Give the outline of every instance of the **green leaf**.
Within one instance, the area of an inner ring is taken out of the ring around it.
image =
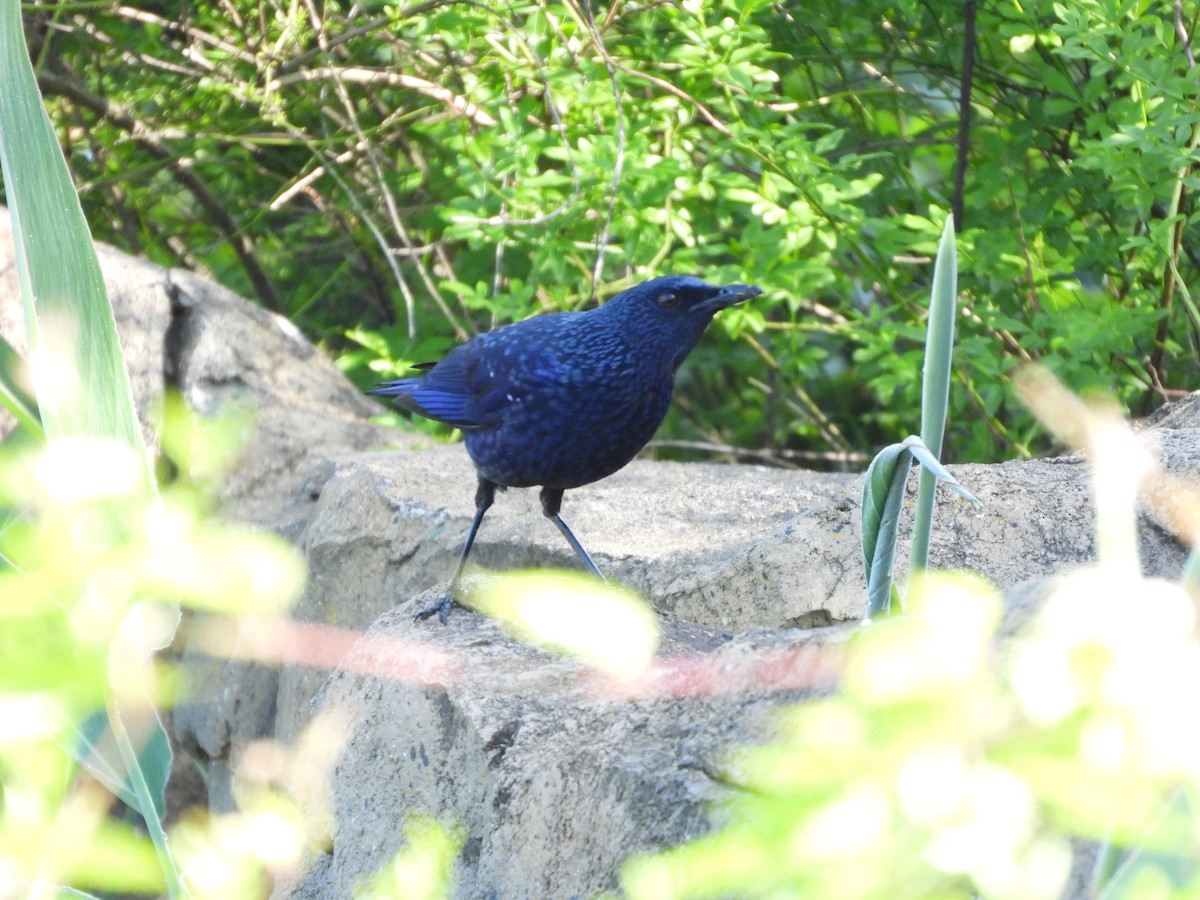
[[[950,376],[953,356],[957,287],[957,259],[953,215],[947,215],[935,261],[923,367],[921,417],[921,436],[924,446],[932,449],[933,462],[940,456],[948,413]],[[927,567],[937,475],[926,464],[920,477],[910,553],[910,572],[921,571]]]
[[[42,421],[48,437],[75,436],[113,437],[141,451],[143,446],[126,369],[92,239],[62,153],[40,97],[25,45],[18,0],[1,0],[0,7],[0,141],[0,162],[13,225],[18,271],[24,302],[29,354]],[[146,484],[153,483],[149,463],[143,463]]]
[[[7,340],[0,336],[0,402],[14,415],[21,427],[38,437],[44,436],[36,402],[16,376],[24,367],[24,361],[20,354]]]
[[[0,0],[0,135],[0,165],[12,218],[18,274],[23,298],[30,363],[43,425],[48,440],[83,437],[116,439],[134,450],[142,482],[149,491],[155,486],[133,404],[131,388],[93,242],[61,150],[43,104],[28,57],[18,0]],[[165,777],[157,764],[151,773],[141,771],[137,756],[118,714],[111,722],[135,807],[145,819],[173,896],[188,894],[167,846],[161,818]],[[129,528],[125,511],[114,505],[91,523],[100,541],[110,542]],[[166,734],[156,716],[148,746],[156,762],[171,759]]]
[[[117,747],[117,740],[110,725],[108,712],[100,708],[88,716],[78,730],[75,744],[68,750],[78,763],[117,796],[131,809],[140,810],[142,805]],[[137,752],[137,760],[151,794],[155,811],[160,820],[165,814],[165,791],[172,764],[172,753],[167,735],[161,722],[155,713],[155,725],[144,744]]]
[[[892,582],[899,516],[909,470],[915,460],[935,481],[941,481],[981,511],[983,505],[945,469],[919,437],[911,436],[904,441],[890,445],[879,452],[869,465],[864,481],[861,520],[862,541],[868,592],[867,619],[890,614],[894,590]]]
[[[864,479],[861,519],[862,542],[868,591],[867,620],[891,612],[892,580],[899,514],[907,478],[913,459],[910,448],[902,442],[885,448],[876,455],[869,466]]]

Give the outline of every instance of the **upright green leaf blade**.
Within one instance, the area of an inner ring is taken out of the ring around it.
[[[865,572],[868,585],[868,604],[866,618],[870,620],[891,611],[892,589],[892,577],[900,508],[906,481],[913,459],[910,449],[904,442],[891,445],[881,450],[871,462],[864,479],[861,525]]]
[[[30,363],[44,431],[49,441],[81,437],[114,439],[130,447],[139,464],[142,483],[153,490],[153,476],[141,437],[126,368],[92,238],[39,92],[26,48],[18,0],[0,0],[0,165],[12,218],[17,266],[23,299]],[[173,897],[188,894],[171,856],[161,818],[163,778],[147,779],[138,762],[137,753],[114,702],[108,718],[132,791],[127,791],[145,820]],[[125,511],[115,504],[87,524],[101,540],[116,538],[126,526]],[[155,716],[146,750],[159,768],[169,766],[170,752],[166,734]]]
[[[113,316],[90,235],[62,153],[39,94],[24,39],[18,0],[0,0],[0,125],[0,163],[13,222],[18,271],[24,299],[29,351],[42,419],[48,438],[82,435],[120,439],[141,451],[143,446]],[[147,462],[144,473],[148,484],[152,476]]]
[[[135,777],[121,758],[117,736],[113,734],[108,710],[100,709],[87,717],[79,728],[75,744],[66,749],[94,777],[131,809],[140,809],[143,805],[139,798]],[[138,765],[149,791],[151,803],[160,819],[165,815],[165,791],[173,759],[168,737],[160,719],[155,715],[155,726],[137,754]]]
[[[948,409],[950,376],[953,352],[957,288],[957,261],[953,215],[947,215],[935,262],[926,342],[922,388],[921,438],[935,459],[940,459]],[[920,475],[910,554],[910,571],[915,572],[927,568],[937,478],[926,464]]]
[[[43,432],[36,402],[28,393],[25,388],[14,376],[24,364],[20,354],[6,339],[0,336],[0,402],[17,420],[20,425],[33,435],[42,436]]]

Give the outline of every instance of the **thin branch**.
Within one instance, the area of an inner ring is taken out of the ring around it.
[[[714,442],[664,439],[651,441],[647,446],[651,448],[690,450],[709,453],[728,455],[743,459],[750,459],[783,468],[797,468],[792,461],[824,464],[846,469],[866,463],[869,459],[867,454],[853,451],[841,452],[803,451],[785,449],[761,450],[739,447],[732,445]]]
[[[283,306],[270,280],[257,261],[251,242],[242,232],[226,208],[209,190],[206,184],[193,170],[189,159],[180,157],[123,108],[104,97],[92,93],[69,78],[43,71],[38,76],[38,85],[43,95],[62,96],[91,111],[115,127],[126,132],[152,156],[166,164],[177,181],[188,190],[230,244],[242,265],[259,299],[266,308],[281,313]]]
[[[1183,15],[1182,0],[1175,0],[1174,5],[1174,23],[1176,34],[1180,41],[1185,53],[1189,68],[1194,68],[1196,65],[1196,60],[1190,44],[1190,37],[1186,28]]]
[[[367,158],[394,229],[406,248],[416,245],[409,236],[383,172],[383,165],[360,123],[355,106],[340,74],[346,72],[362,72],[377,75],[373,70],[360,70],[355,67],[329,69],[337,73],[332,79],[337,96],[360,145],[365,149]],[[375,237],[377,242],[386,252],[385,258],[405,296],[408,334],[411,339],[416,336],[415,301],[411,290],[404,279],[394,255],[390,253],[381,231],[362,208],[360,213]],[[418,256],[412,258],[413,266],[429,294],[454,329],[458,338],[463,341],[469,337],[467,330],[457,321],[422,260]],[[315,6],[310,4],[309,8],[319,45],[326,46],[324,22]],[[357,200],[347,188],[352,203],[358,204]],[[432,85],[449,96],[450,92],[439,86]]]
[[[377,17],[339,34],[327,37],[324,47],[318,47],[296,56],[288,60],[280,66],[280,72],[286,74],[301,68],[314,59],[326,54],[341,45],[353,39],[370,33],[392,23],[395,18],[410,18],[430,12],[440,7],[461,3],[487,9],[483,4],[470,3],[465,0],[430,0],[401,10],[392,15]]]
[[[958,142],[952,211],[956,230],[964,228],[964,196],[970,137],[971,113],[971,95],[973,78],[976,37],[976,0],[967,0],[963,7],[964,29],[961,82],[960,86]]]
[[[420,93],[444,104],[456,113],[462,115],[481,127],[493,127],[498,124],[495,118],[472,102],[429,80],[408,74],[376,70],[354,66],[340,67],[324,66],[279,76],[267,84],[266,91],[273,92],[292,84],[328,80],[338,84],[352,83],[372,86],[385,85],[402,87]]]
[[[732,133],[726,125],[707,107],[697,99],[670,82],[648,73],[627,66],[618,62],[613,62],[617,69],[624,74],[630,77],[648,82],[682,100],[689,105],[710,125],[725,136],[732,137]]]
[[[258,61],[253,54],[238,46],[176,19],[168,19],[150,12],[128,6],[121,5],[114,8],[113,12],[121,17],[160,28],[169,33],[182,35],[198,43],[206,44],[217,50],[253,67],[258,68]]]
[[[277,194],[267,207],[272,211],[277,211],[285,206],[298,194],[305,193],[312,184],[328,173],[327,165],[319,165],[311,171],[295,180],[292,184]],[[333,158],[333,162],[340,164],[346,163],[358,155],[358,147],[346,151]]]
[[[602,59],[611,84],[615,106],[617,144],[610,189],[610,195],[603,226],[597,237],[595,248],[595,260],[592,273],[592,289],[600,281],[605,253],[615,209],[617,195],[623,172],[626,140],[623,105],[616,66],[604,43],[602,35],[597,27],[591,7],[591,0],[578,0],[579,8],[595,49]]]

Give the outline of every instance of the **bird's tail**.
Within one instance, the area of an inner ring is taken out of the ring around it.
[[[435,385],[430,385],[425,375],[381,383],[365,393],[386,398],[402,408],[427,418],[433,419],[464,430],[474,430],[482,426],[467,411],[468,397],[459,391],[440,389]]]
[[[386,398],[402,408],[420,415],[427,416],[427,412],[420,400],[418,392],[424,380],[423,376],[385,382],[378,384],[372,389],[366,391],[367,394]]]
[[[413,393],[422,381],[422,377],[415,377],[379,383],[373,388],[366,391],[368,395],[380,396],[400,402],[399,398],[409,396]]]

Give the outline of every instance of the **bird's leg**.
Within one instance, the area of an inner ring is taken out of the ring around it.
[[[494,501],[496,485],[480,476],[475,499],[476,510],[447,593],[440,600],[417,613],[415,617],[418,621],[427,619],[436,613],[440,622],[446,624],[464,567],[485,513]]]
[[[589,572],[602,581],[607,582],[590,557],[559,514],[564,490],[543,487],[539,495],[545,516],[551,519],[563,535]]]

